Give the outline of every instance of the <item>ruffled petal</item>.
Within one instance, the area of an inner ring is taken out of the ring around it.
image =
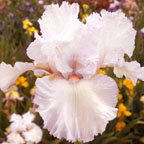
[[[128,79],[132,80],[135,85],[138,79],[139,79],[144,81],[144,67],[143,69],[137,61],[133,61],[131,62],[121,62],[121,63],[116,65],[115,67],[114,65],[114,72],[116,75],[116,76],[120,78],[124,76],[123,75]]]
[[[25,72],[29,70],[33,70],[34,69],[34,65],[32,63],[22,62],[16,62],[13,68],[10,64],[5,64],[3,61],[0,65],[0,77],[1,79],[0,84],[0,88],[3,89],[1,90],[5,92],[10,85],[14,84],[14,83],[18,77],[19,76]]]
[[[112,12],[108,12],[104,10],[102,10],[101,15],[95,14],[95,13],[91,15],[87,18],[87,25],[89,26],[89,30],[92,31],[97,34],[99,38],[98,41],[98,45],[95,47],[100,50],[100,60],[99,64],[100,66],[105,65],[107,65],[115,63],[120,59],[123,58],[124,54],[126,54],[131,57],[132,56],[135,45],[135,38],[136,32],[133,28],[132,23],[121,11]]]
[[[71,4],[71,5],[67,2],[63,2],[61,6],[59,8],[58,4],[47,5],[45,8],[45,11],[42,16],[41,19],[39,19],[40,28],[42,33],[42,37],[47,40],[48,39],[54,39],[62,41],[70,41],[74,36],[75,32],[78,28],[78,24],[80,23],[78,19],[79,7],[79,5],[75,3]]]
[[[96,47],[98,43],[98,37],[93,34],[93,32],[88,30],[87,26],[84,26],[82,29],[84,30],[81,32],[81,36],[74,42],[74,47],[73,45],[74,52],[73,52],[74,57],[73,61],[75,62],[75,67],[74,72],[78,74],[80,74],[84,77],[90,77],[95,74],[98,67],[98,63],[100,58],[99,55],[99,51]]]
[[[57,80],[51,80],[47,77],[37,79],[36,84],[36,91],[35,89],[36,95],[33,102],[39,106],[37,110],[40,114],[44,121],[44,127],[48,129],[53,136],[60,138],[64,137],[69,141],[73,142],[78,140],[79,141],[87,142],[93,140],[95,135],[104,131],[106,126],[108,122],[116,117],[117,110],[118,109],[114,108],[117,102],[117,98],[118,90],[115,82],[106,76],[99,75],[91,80],[81,80],[77,83],[72,83],[63,79]]]

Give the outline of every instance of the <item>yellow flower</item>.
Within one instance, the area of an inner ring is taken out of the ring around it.
[[[134,86],[131,80],[124,80],[123,83],[123,85],[127,87],[130,91],[130,96],[134,96]]]
[[[18,79],[20,83],[22,83],[26,81],[28,79],[23,76],[20,76],[19,79]]]
[[[16,81],[16,85],[20,85],[26,81],[27,81],[27,78],[23,77],[25,76],[20,76]]]
[[[15,83],[17,85],[21,84],[19,83],[21,82],[17,79]]]
[[[123,85],[127,87],[129,90],[133,90],[134,88],[134,86],[131,80],[126,80],[126,78],[123,82]]]
[[[31,37],[35,32],[39,32],[38,31],[35,27],[31,26],[33,27],[28,27],[26,33],[28,33]]]
[[[117,123],[116,126],[116,131],[120,131],[119,132],[123,130],[125,128],[126,124],[125,122],[121,121]]]
[[[28,19],[24,20],[23,21],[23,28],[27,31],[25,32],[31,36],[34,35],[32,34],[38,31]]]
[[[122,94],[119,93],[118,95],[118,99],[121,100],[123,98]]]
[[[106,71],[102,69],[98,69],[97,74],[104,74],[105,76],[106,72]]]
[[[86,14],[88,13],[82,15],[82,22],[86,23],[84,22],[86,22],[86,17],[90,15]]]
[[[118,110],[117,117],[121,117],[124,116],[128,117],[131,116],[131,112],[128,111],[126,106],[122,103],[120,105],[119,103]]]
[[[20,85],[24,87],[25,88],[27,88],[29,85],[28,81],[27,83],[27,78],[23,76],[20,76],[16,81],[16,85]]]
[[[85,4],[82,5],[84,6],[82,6],[84,10],[88,10],[89,9],[89,5]]]
[[[26,82],[23,82],[21,85],[25,88],[26,88],[30,85],[29,84],[26,80]]]
[[[22,21],[23,25],[23,28],[26,29],[30,26],[32,26],[32,23],[28,20],[30,19],[26,19]]]

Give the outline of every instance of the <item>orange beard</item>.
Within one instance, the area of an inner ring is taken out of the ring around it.
[[[77,82],[81,79],[79,75],[75,74],[69,74],[68,76],[68,80],[73,83]]]

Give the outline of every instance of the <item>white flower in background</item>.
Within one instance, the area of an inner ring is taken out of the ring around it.
[[[119,9],[120,5],[120,2],[116,0],[114,0],[114,2],[110,4],[109,9],[115,10]]]
[[[22,134],[25,139],[28,143],[39,143],[41,141],[42,137],[42,131],[38,125],[37,127],[37,125],[33,123],[27,127],[27,131],[24,131]]]
[[[95,135],[104,131],[108,122],[116,117],[117,110],[115,107],[117,103],[118,89],[114,80],[107,76],[100,74],[96,74],[99,68],[106,67],[114,67],[114,73],[119,77],[126,76],[126,78],[131,79],[135,82],[138,79],[144,80],[144,69],[140,67],[139,63],[135,61],[133,62],[124,62],[124,53],[131,57],[134,49],[136,31],[133,29],[131,21],[120,11],[114,12],[101,11],[102,14],[94,13],[87,18],[87,23],[85,24],[81,23],[78,19],[79,6],[76,3],[71,5],[64,1],[61,6],[55,5],[54,4],[47,6],[45,11],[42,17],[39,21],[42,35],[35,34],[35,41],[31,43],[27,50],[27,53],[30,58],[34,60],[34,64],[30,63],[24,63],[23,67],[16,68],[16,66],[12,67],[3,63],[0,66],[0,76],[2,76],[5,83],[0,82],[0,89],[5,90],[11,85],[12,85],[17,76],[28,70],[33,70],[40,75],[45,72],[50,74],[36,80],[35,96],[34,103],[38,105],[37,111],[39,112],[44,121],[44,127],[48,129],[51,134],[59,138],[66,138],[67,140],[72,142],[79,141],[87,142],[93,140]],[[12,129],[20,131],[24,129],[33,120],[31,119],[25,123],[23,122],[24,116],[14,116],[11,121],[14,123]],[[22,134],[28,141],[32,141],[29,137],[33,135],[33,129],[30,128],[28,132]],[[18,128],[21,123],[24,123],[22,127]],[[22,63],[18,63],[22,66]]]
[[[31,121],[33,121],[35,116],[32,113],[28,112],[22,115],[23,116],[16,114],[12,114],[10,121],[11,123],[9,127],[10,131],[8,135],[7,136],[7,142],[3,142],[3,144],[7,143],[14,144],[35,144],[40,142],[42,138],[42,132],[41,128],[34,123]]]
[[[10,129],[13,131],[18,132],[25,131],[30,124],[31,124],[34,119],[34,115],[32,113],[28,112],[23,115],[22,116],[17,114],[13,114],[11,117],[10,122],[12,122],[10,126]]]
[[[19,133],[14,132],[10,133],[7,137],[7,141],[12,144],[25,144],[25,140],[23,138]]]
[[[7,135],[7,141],[2,143],[3,144],[25,144],[25,140],[23,138],[20,134],[16,132],[13,132]]]

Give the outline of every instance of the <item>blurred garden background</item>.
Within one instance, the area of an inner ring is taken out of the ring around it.
[[[63,0],[0,0],[0,62],[4,61],[4,62],[8,63],[13,64],[17,61],[31,61],[26,55],[26,49],[30,43],[34,40],[34,33],[39,31],[39,26],[37,21],[43,13],[44,9],[44,5],[55,3],[61,4]],[[144,82],[138,80],[135,87],[131,81],[124,78],[120,79],[116,78],[111,68],[99,69],[98,73],[102,73],[113,77],[117,82],[119,87],[118,104],[117,103],[118,111],[117,118],[110,122],[107,126],[105,132],[101,135],[96,136],[94,141],[87,143],[90,144],[144,144]],[[4,142],[7,138],[7,134],[11,131],[9,129],[10,121],[9,123],[10,118],[13,113],[21,114],[21,115],[29,111],[36,115],[34,122],[43,130],[43,135],[40,144],[68,144],[70,143],[63,139],[57,139],[50,135],[46,129],[43,129],[43,121],[37,112],[35,113],[35,107],[32,102],[34,95],[33,89],[36,76],[34,76],[33,72],[28,72],[16,79],[15,85],[9,89],[6,93],[0,93],[0,143]],[[135,49],[133,57],[129,58],[126,54],[124,58],[128,61],[133,60],[137,60],[144,67],[144,0],[66,0],[70,3],[76,2],[79,3],[80,7],[79,19],[84,23],[86,22],[86,18],[90,13],[95,12],[99,12],[103,9],[105,9],[112,12],[121,9],[132,22],[134,27],[137,31]],[[78,141],[77,144],[81,144]]]

